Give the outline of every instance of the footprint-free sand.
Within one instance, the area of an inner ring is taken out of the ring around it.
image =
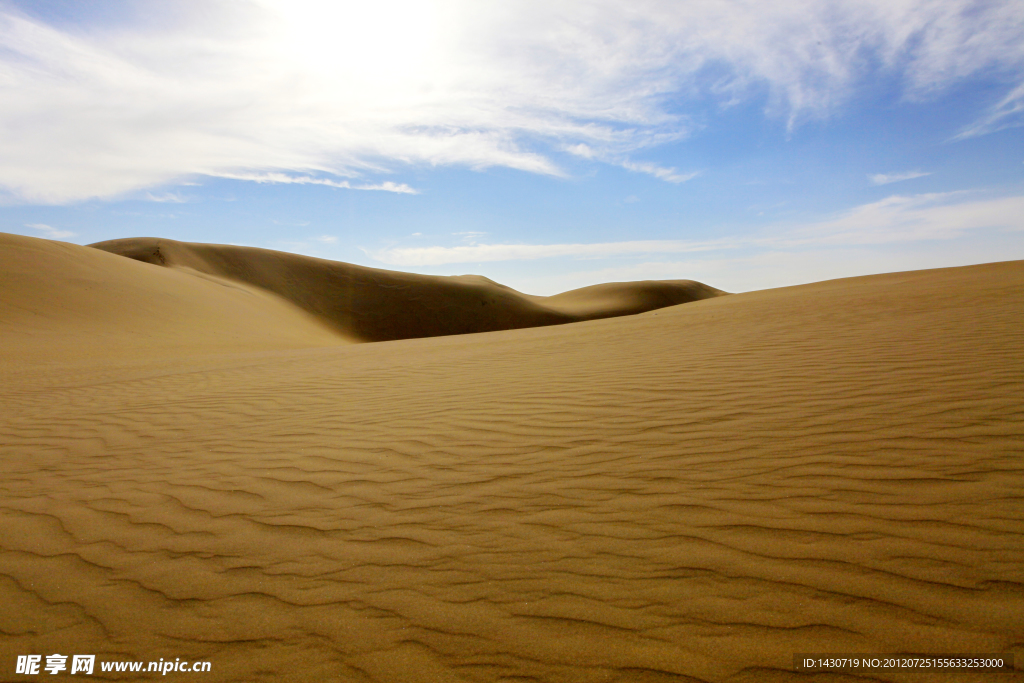
[[[12,673],[18,654],[95,653],[97,661],[173,659],[211,661],[211,671],[158,678],[198,681],[562,682],[775,681],[1020,681],[1024,672],[1024,261],[879,275],[733,295],[687,281],[600,286],[553,297],[529,297],[481,278],[428,278],[253,250],[140,239],[82,247],[3,234],[0,253],[0,680],[32,680]],[[812,674],[794,671],[795,653],[1015,653],[1017,672],[879,670]],[[101,673],[96,678],[154,680],[155,674]]]

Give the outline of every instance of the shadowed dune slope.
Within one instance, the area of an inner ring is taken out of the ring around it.
[[[170,269],[160,269],[87,247],[41,239],[0,233],[0,339],[6,362],[23,362],[32,358],[44,359],[137,353],[145,349],[169,352],[235,352],[331,345],[345,342],[336,330],[284,300],[252,286],[200,278]]]
[[[66,355],[26,373],[0,375],[0,678],[11,681],[18,654],[96,654],[96,679],[152,682],[154,674],[100,673],[102,661],[210,661],[210,673],[170,675],[166,680],[397,683],[663,683],[792,681],[1021,682],[1024,668],[1024,261],[851,279],[713,298],[633,316],[521,330],[166,361],[156,357],[114,357],[82,369]],[[1002,653],[1015,653],[1016,671],[876,669],[807,675],[793,670],[794,653]]]
[[[155,238],[128,238],[97,243],[89,246],[136,260],[214,278],[256,286],[280,296],[336,328],[346,336],[365,341],[382,341],[535,327],[641,313],[658,308],[719,296],[724,292],[694,281],[661,281],[604,284],[550,297],[528,296],[479,276],[442,277],[383,270],[258,248],[187,243]]]

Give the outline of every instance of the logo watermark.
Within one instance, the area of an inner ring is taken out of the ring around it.
[[[30,675],[50,674],[55,675],[60,673],[92,675],[96,667],[96,655],[64,655],[56,653],[49,655],[18,655],[15,670],[15,674]],[[157,661],[105,661],[99,663],[99,671],[104,672],[145,672],[162,674],[191,672],[200,673],[211,671],[211,663],[183,661],[178,657],[174,661],[161,659]]]

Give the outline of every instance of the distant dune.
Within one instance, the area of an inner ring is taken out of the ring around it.
[[[304,310],[350,339],[371,342],[526,328],[635,314],[726,294],[722,291],[694,281],[657,281],[605,284],[576,290],[551,297],[528,296],[480,276],[439,277],[384,270],[251,247],[186,243],[156,238],[137,238],[106,241],[89,246],[150,264],[159,265],[222,282],[242,283],[273,293]]]
[[[0,243],[0,677],[12,681],[18,655],[96,654],[96,679],[154,681],[154,673],[102,673],[102,661],[209,661],[210,673],[170,675],[165,680],[399,683],[661,683],[793,681],[1024,681],[1024,262],[870,276],[665,305],[696,284],[608,285],[536,300],[481,279],[411,276],[256,250],[137,241],[101,247],[174,267],[160,268],[96,249],[7,236]],[[796,653],[1013,654],[1015,671],[890,668],[814,674],[794,669]],[[342,342],[503,325],[525,328],[364,344]],[[388,323],[382,309],[413,320]]]

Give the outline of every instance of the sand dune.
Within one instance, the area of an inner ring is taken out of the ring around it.
[[[383,341],[534,327],[641,313],[667,306],[718,296],[724,292],[694,281],[660,281],[601,285],[549,297],[528,296],[479,276],[441,277],[389,271],[262,249],[224,245],[194,244],[154,238],[133,238],[102,242],[89,246],[147,263],[159,265],[224,282],[244,283],[275,294],[343,333],[345,337],[362,341]]]
[[[211,673],[169,675],[168,680],[241,681],[856,681],[1021,681],[1024,652],[1024,261],[851,279],[707,299],[637,315],[563,325],[367,344],[251,349],[235,354],[195,354],[196,340],[174,336],[162,354],[114,355],[83,365],[69,351],[45,364],[18,365],[27,345],[7,347],[1,377],[0,661],[10,679],[16,654],[95,653],[99,660],[210,660]],[[879,670],[848,675],[795,673],[794,652],[1015,652],[1018,671],[1001,673]],[[155,268],[94,250],[98,269],[144,283],[192,282],[191,303],[211,294],[194,274]],[[106,301],[80,320],[64,321],[56,308],[44,311],[47,325],[121,326],[127,313]],[[88,269],[79,251],[59,247],[63,267]],[[7,308],[2,325],[27,325],[35,314]],[[120,680],[153,680],[153,674],[99,674]],[[305,318],[307,341],[321,329]],[[170,300],[166,315],[185,315]]]
[[[164,354],[234,352],[333,345],[346,341],[333,328],[295,306],[260,289],[235,282],[216,282],[172,269],[157,268],[88,247],[0,233],[0,340],[5,352],[2,364],[16,367],[29,360],[44,361],[132,355],[146,349]]]

